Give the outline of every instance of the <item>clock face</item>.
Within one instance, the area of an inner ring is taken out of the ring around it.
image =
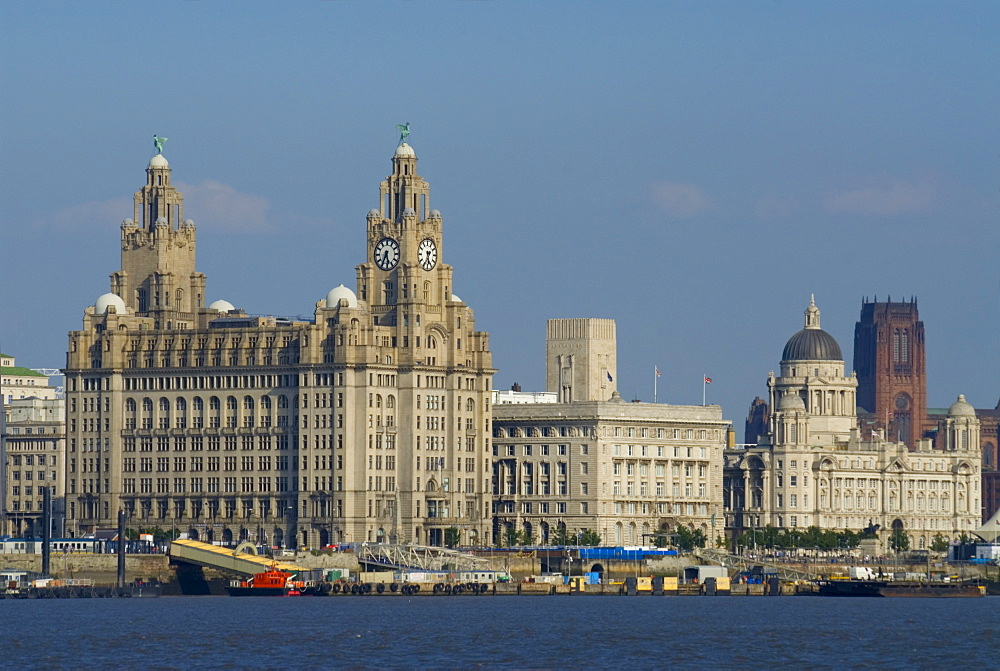
[[[400,248],[398,242],[391,238],[386,237],[381,239],[374,247],[373,254],[375,264],[382,270],[389,270],[395,267],[399,261],[400,253]]]
[[[421,241],[418,247],[418,260],[421,266],[425,270],[430,270],[435,267],[437,260],[437,250],[436,245],[432,239],[428,238]]]

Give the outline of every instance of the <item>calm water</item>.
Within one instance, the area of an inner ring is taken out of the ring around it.
[[[411,667],[560,668],[577,667],[696,668],[713,667],[925,668],[951,666],[994,669],[1000,667],[1000,596],[975,599],[832,599],[797,597],[549,597],[287,598],[194,598],[0,601],[3,668],[250,668]]]

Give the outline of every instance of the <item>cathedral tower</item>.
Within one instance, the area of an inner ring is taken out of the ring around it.
[[[906,302],[894,302],[890,300],[885,302],[863,302],[860,319],[855,328],[854,367],[858,376],[858,406],[868,413],[869,426],[887,429],[886,439],[903,441],[913,450],[921,437],[926,418],[926,382],[924,324],[919,319],[916,299]]]

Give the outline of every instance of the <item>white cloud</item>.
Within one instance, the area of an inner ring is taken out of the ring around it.
[[[232,232],[257,232],[270,229],[271,225],[267,218],[270,202],[265,197],[239,192],[234,187],[212,180],[204,180],[198,185],[176,183],[177,188],[184,194],[184,217],[193,219],[199,227],[204,226]]]
[[[689,217],[694,216],[711,208],[711,203],[701,188],[695,185],[672,182],[662,182],[652,185],[652,196],[654,201],[661,209],[670,214],[680,217]]]
[[[205,180],[198,184],[175,183],[176,188],[184,195],[184,218],[193,219],[199,227],[204,226],[227,232],[259,232],[273,228],[267,218],[271,203],[266,198],[237,191],[234,187],[212,180]],[[68,230],[89,227],[121,224],[124,219],[133,217],[133,200],[130,196],[78,204],[58,211],[35,223],[38,227]]]
[[[920,212],[925,211],[930,205],[934,195],[930,186],[926,184],[916,184],[895,178],[877,180],[877,183],[861,188],[831,193],[824,200],[824,205],[829,211],[865,215],[895,215]]]
[[[133,202],[131,198],[115,198],[110,200],[85,202],[58,211],[36,222],[35,225],[40,228],[48,228],[62,230],[72,230],[98,227],[109,224],[119,225],[124,219],[133,217]]]

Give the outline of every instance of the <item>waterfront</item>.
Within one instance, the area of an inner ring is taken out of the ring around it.
[[[625,665],[641,668],[678,667],[865,667],[930,668],[961,661],[962,665],[994,668],[1000,655],[1000,597],[946,600],[908,599],[822,599],[802,597],[753,598],[553,597],[446,599],[177,598],[144,599],[0,601],[6,668],[75,668],[79,667],[200,668],[443,667],[520,668],[615,667]]]

